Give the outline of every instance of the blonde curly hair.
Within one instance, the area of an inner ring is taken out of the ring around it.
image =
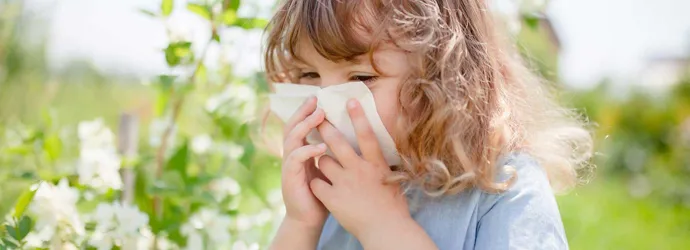
[[[310,0],[286,0],[279,7],[268,28],[268,39],[265,55],[266,72],[270,82],[297,81],[293,61],[300,60],[296,50],[300,39],[309,39],[319,54],[332,61],[349,60],[361,55],[368,55],[374,66],[373,53],[382,43],[391,43],[411,54],[410,61],[414,69],[399,90],[400,118],[397,125],[401,132],[393,135],[404,163],[396,168],[389,181],[417,183],[430,195],[455,194],[469,187],[477,187],[489,192],[500,192],[506,190],[517,176],[503,182],[496,182],[497,163],[511,152],[523,152],[535,158],[546,172],[554,191],[564,191],[578,183],[578,169],[586,167],[592,151],[592,137],[575,112],[562,107],[554,101],[551,89],[527,68],[514,48],[505,41],[482,0]]]

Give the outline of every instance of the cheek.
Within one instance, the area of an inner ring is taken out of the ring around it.
[[[377,111],[381,119],[389,134],[393,135],[397,132],[396,126],[398,115],[398,104],[399,102],[396,89],[391,89],[384,91],[382,88],[381,91],[376,90],[372,91],[375,100]]]

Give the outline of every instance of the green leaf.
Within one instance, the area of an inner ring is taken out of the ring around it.
[[[187,9],[192,12],[203,18],[207,20],[211,20],[212,16],[210,8],[208,6],[200,5],[201,4],[188,3],[187,5]]]
[[[167,64],[172,67],[177,65],[180,64],[181,59],[178,57],[176,55],[173,49],[166,49],[165,52],[165,56]]]
[[[30,217],[26,216],[23,216],[19,223],[18,228],[19,234],[19,238],[17,238],[18,241],[22,241],[26,236],[30,232],[33,225],[33,222]]]
[[[191,61],[193,59],[193,55],[191,49],[191,42],[175,42],[168,45],[168,47],[164,50],[167,64],[172,67],[181,64],[183,60],[187,61]]]
[[[5,238],[2,240],[4,244],[7,249],[14,249],[18,248],[18,244],[19,245],[14,239],[9,238]]]
[[[227,10],[225,10],[222,14],[222,19],[224,24],[230,26],[235,24],[237,20],[236,11],[237,10],[229,9]]]
[[[269,22],[268,20],[259,18],[238,18],[234,24],[234,26],[237,26],[246,29],[250,29],[263,28],[267,26]]]
[[[155,110],[155,114],[158,118],[164,114],[168,104],[170,97],[170,91],[165,92],[161,91],[159,91],[156,96]]]
[[[176,76],[168,75],[160,75],[158,76],[159,84],[159,90],[164,91],[168,91],[171,89],[175,79],[176,79]]]
[[[170,15],[173,9],[174,1],[172,0],[163,0],[161,4],[161,11],[162,15],[167,17],[168,16]]]
[[[55,120],[54,117],[55,116],[54,112],[52,112],[48,110],[43,110],[42,115],[42,119],[45,127],[49,128],[52,127],[53,121]]]
[[[4,151],[9,154],[12,154],[25,156],[31,153],[33,149],[30,145],[22,144],[24,145],[19,145],[12,147],[6,148]]]
[[[194,85],[199,84],[203,85],[207,83],[208,78],[207,77],[207,67],[204,65],[206,64],[201,63],[197,69],[196,74],[194,80]]]
[[[241,3],[241,0],[223,0],[223,10],[231,10],[236,11],[238,10]]]
[[[527,15],[523,15],[523,19],[527,26],[534,30],[538,29],[540,21],[539,17],[535,15],[529,14],[525,14]]]
[[[166,164],[165,170],[178,172],[183,179],[187,180],[188,178],[186,169],[189,161],[189,155],[190,155],[188,142],[186,142],[182,145],[181,145],[175,153],[169,160]]]
[[[38,188],[38,185],[33,185],[30,189],[23,192],[21,196],[18,199],[15,205],[14,210],[13,217],[17,218],[21,218],[23,215],[26,209],[33,199]]]
[[[215,42],[220,42],[220,38],[217,32],[215,30],[212,34],[212,40],[217,41]]]
[[[240,158],[240,163],[241,163],[247,168],[251,168],[252,164],[253,164],[254,156],[256,152],[256,149],[253,143],[249,142],[244,144],[244,152],[243,154]]]
[[[157,17],[157,14],[149,10],[143,9],[139,9],[139,12],[148,16],[153,17]]]
[[[43,144],[43,148],[48,155],[51,161],[53,161],[57,160],[60,156],[62,152],[62,143],[60,137],[56,134],[52,134],[45,137]]]
[[[5,225],[5,229],[9,236],[13,239],[17,239],[18,236],[16,228],[13,227],[7,224]]]
[[[159,117],[163,115],[168,105],[171,94],[171,90],[173,86],[174,81],[176,78],[175,76],[167,75],[159,75],[158,77],[156,98],[155,109],[155,115]]]
[[[141,163],[135,166],[135,195],[134,199],[137,206],[140,210],[148,215],[150,219],[150,222],[154,222],[156,216],[153,210],[153,206],[150,193],[148,191],[152,185],[153,175],[150,171],[154,171],[146,167],[150,166],[142,161]]]

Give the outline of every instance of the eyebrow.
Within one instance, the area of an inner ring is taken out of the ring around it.
[[[304,67],[317,68],[315,67],[309,63],[305,61],[297,59],[293,59],[293,62],[295,66],[300,67]]]
[[[369,59],[366,55],[362,55],[356,56],[352,58],[344,59],[343,62],[347,63],[349,67],[350,66],[353,66],[359,64],[365,64],[369,65]],[[299,67],[304,67],[317,68],[308,62],[296,58],[292,60],[294,64]]]

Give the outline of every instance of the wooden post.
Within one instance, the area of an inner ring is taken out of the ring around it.
[[[123,182],[121,202],[125,204],[130,204],[134,202],[135,179],[135,173],[131,166],[127,165],[137,156],[138,146],[138,118],[133,114],[123,113],[120,117],[118,132],[118,150],[124,162],[123,167],[120,172]]]

